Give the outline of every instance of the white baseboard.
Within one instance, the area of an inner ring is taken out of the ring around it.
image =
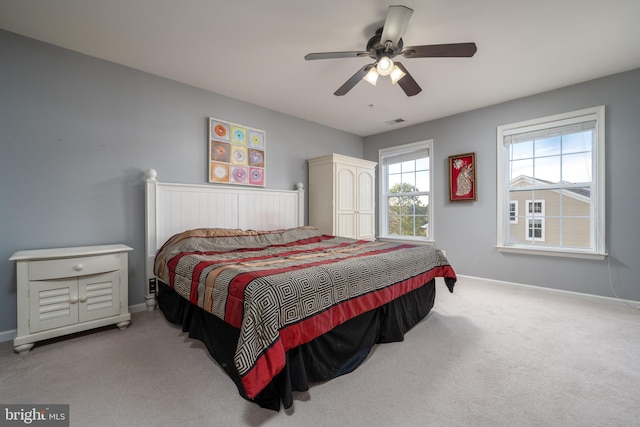
[[[503,285],[524,287],[544,291],[569,294],[577,296],[610,301],[622,302],[630,305],[640,310],[640,301],[629,300],[620,298],[602,296],[572,291],[562,290],[518,283],[478,277],[458,274],[457,278],[466,278],[483,282]]]
[[[15,338],[17,330],[15,329],[5,331],[0,331],[0,343],[2,342],[11,341]],[[138,304],[129,306],[129,312],[132,313],[146,311],[147,307],[145,303]]]
[[[134,313],[139,312],[146,311],[147,309],[146,303],[141,303],[135,305],[129,306],[129,311],[130,313]]]
[[[15,329],[7,331],[1,332],[0,333],[0,342],[12,341],[15,338],[17,330]]]

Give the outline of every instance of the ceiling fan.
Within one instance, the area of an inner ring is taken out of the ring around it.
[[[310,53],[305,56],[305,60],[363,57],[371,57],[375,62],[364,66],[335,91],[334,95],[339,96],[346,95],[360,80],[365,79],[374,85],[379,75],[390,76],[392,83],[398,83],[407,96],[413,96],[419,93],[422,89],[402,64],[392,59],[398,54],[407,59],[418,58],[443,57],[472,57],[477,50],[475,43],[464,43],[425,45],[405,47],[402,38],[414,9],[399,5],[389,6],[384,24],[367,43],[366,51],[355,51]]]

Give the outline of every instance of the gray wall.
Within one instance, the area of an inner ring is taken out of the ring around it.
[[[485,108],[365,138],[364,158],[376,161],[379,148],[433,138],[435,157],[435,237],[437,246],[444,249],[457,272],[461,274],[605,296],[613,296],[614,292],[624,299],[640,300],[640,166],[640,69]],[[496,126],[590,107],[606,105],[606,244],[610,257],[604,261],[499,253],[496,248]],[[477,153],[477,171],[478,201],[471,203],[449,203],[448,198],[448,156],[473,151]]]
[[[307,183],[307,158],[335,152],[361,158],[363,150],[363,138],[172,81],[42,43],[0,30],[0,272],[0,333],[16,328],[16,298],[15,263],[7,260],[15,251],[27,249],[119,243],[131,246],[129,274],[129,304],[144,303],[144,207],[143,170],[152,167],[157,169],[160,181],[205,183],[207,179],[207,117],[214,117],[263,129],[267,135],[267,188],[293,189],[296,182]]]
[[[144,218],[142,171],[153,166],[163,181],[205,183],[207,174],[206,118],[211,116],[260,128],[267,131],[267,187],[291,189],[296,181],[307,183],[307,158],[334,152],[377,161],[378,148],[433,138],[435,143],[435,237],[438,246],[445,249],[457,273],[607,296],[611,296],[608,261],[614,288],[622,298],[640,300],[638,203],[640,191],[637,161],[640,156],[640,70],[634,71],[370,137],[362,138],[229,98],[5,32],[0,30],[0,270],[6,273],[0,277],[0,333],[16,328],[16,298],[15,265],[7,259],[17,250],[52,247],[120,243],[134,247],[130,257],[130,305],[144,302],[143,226]],[[603,104],[606,105],[607,245],[611,257],[606,262],[497,253],[496,245],[496,126],[504,124]],[[479,201],[472,203],[450,204],[447,192],[447,156],[472,151],[477,151]]]

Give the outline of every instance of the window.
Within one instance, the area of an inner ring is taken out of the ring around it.
[[[527,203],[527,212],[529,216],[538,215],[544,215],[544,200],[536,201],[529,200],[525,203]]]
[[[518,202],[516,201],[510,201],[509,210],[509,219],[510,223],[514,224],[518,224]]]
[[[526,200],[527,212],[527,234],[526,239],[531,240],[544,241],[545,239],[544,229],[545,223],[545,200]]]
[[[433,216],[431,207],[432,193],[432,140],[428,140],[379,150],[380,180],[379,192],[380,210],[380,224],[379,237],[397,239],[433,240]]]
[[[604,106],[497,127],[498,157],[498,248],[503,251],[566,255],[602,258],[605,254],[604,221],[604,178]],[[522,214],[517,208],[522,205]]]
[[[535,240],[544,241],[543,228],[543,219],[536,219],[532,218],[527,220],[528,230],[527,236],[527,240]]]

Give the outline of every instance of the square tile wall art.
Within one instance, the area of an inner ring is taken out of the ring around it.
[[[209,182],[214,183],[235,184],[265,187],[265,160],[266,138],[265,131],[234,123],[209,117]]]

